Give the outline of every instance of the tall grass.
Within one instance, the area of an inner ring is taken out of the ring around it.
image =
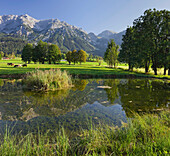
[[[31,133],[25,136],[15,136],[10,134],[8,129],[7,129],[2,142],[2,140],[1,139],[0,148],[0,155],[5,156],[22,156],[20,155],[27,156],[32,156],[39,155],[43,156],[50,155],[54,155],[63,156],[67,155],[68,151],[70,149],[68,136],[67,138],[65,135],[64,129],[61,129],[52,139],[49,139],[48,134],[48,133],[42,135],[39,131],[37,135],[34,135]]]
[[[128,123],[123,123],[123,126],[120,128],[111,127],[107,126],[100,126],[99,128],[95,128],[88,131],[88,130],[84,131],[80,139],[79,144],[76,151],[80,154],[82,153],[86,155],[140,155],[138,156],[147,155],[165,155],[170,154],[170,112],[164,112],[159,115],[149,114],[141,116],[135,113],[135,117],[133,120],[129,120]],[[84,149],[82,150],[79,149]]]
[[[26,77],[23,81],[24,87],[25,89],[34,90],[51,90],[67,88],[71,86],[72,85],[71,76],[66,73],[68,72],[64,71],[63,72],[59,69],[55,70],[56,69],[44,70],[46,71],[38,70],[37,68],[37,70],[27,73]]]
[[[79,133],[77,137],[69,139],[69,138],[65,133],[63,128],[50,140],[47,134],[41,135],[39,132],[36,136],[31,133],[25,136],[21,136],[19,137],[10,135],[9,131],[7,129],[5,134],[0,141],[0,155],[56,155],[68,156],[83,155],[132,155],[136,156],[137,155],[141,156],[148,155],[170,155],[170,114],[167,110],[158,115],[153,114],[141,115],[135,114],[135,118],[133,120],[129,120],[128,123],[123,123],[123,126],[121,128],[115,127],[110,127],[105,125],[97,127],[91,126],[90,130],[84,130]]]

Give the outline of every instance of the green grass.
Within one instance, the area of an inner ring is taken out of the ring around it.
[[[68,65],[68,63],[64,61],[62,61],[58,64],[32,64],[34,63],[28,64],[28,67],[20,68],[15,68],[7,65],[8,62],[11,62],[15,64],[25,64],[19,58],[14,60],[13,60],[0,60],[0,75],[17,74],[24,74],[27,72],[29,72],[34,70],[37,68],[43,70],[48,70],[52,68],[60,68],[61,70],[65,70],[69,72],[70,74],[79,75],[83,74],[84,75],[90,75],[94,76],[96,75],[100,77],[101,76],[109,75],[122,76],[133,75],[141,77],[151,77],[162,78],[166,78],[170,79],[170,76],[166,75],[167,76],[162,75],[163,71],[163,69],[159,69],[158,72],[159,75],[155,76],[154,77],[153,72],[151,69],[149,74],[144,74],[144,69],[140,68],[141,69],[134,69],[134,71],[132,72],[125,70],[129,67],[125,64],[119,64],[117,68],[118,69],[111,68],[107,68],[107,64],[105,62],[100,66],[99,67],[97,62],[87,62],[81,65],[80,64],[72,65],[74,64]]]
[[[97,127],[91,126],[90,130],[83,130],[74,138],[67,136],[63,128],[51,138],[48,137],[48,133],[42,135],[39,131],[37,135],[34,135],[31,133],[25,136],[11,135],[11,131],[7,128],[5,134],[2,136],[0,136],[0,155],[6,156],[9,155],[13,156],[28,155],[30,156],[35,155],[63,155],[61,156],[91,155],[95,156],[100,155],[108,155],[119,156],[127,155],[138,156],[154,155],[152,156],[163,155],[168,156],[170,153],[170,115],[169,111],[164,111],[159,114],[149,114],[141,115],[135,114],[133,119],[131,119],[126,123],[121,123],[124,125],[120,128],[114,126],[110,127],[106,125],[100,125]]]

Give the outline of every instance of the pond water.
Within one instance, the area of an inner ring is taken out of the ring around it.
[[[29,132],[37,132],[37,128],[44,133],[48,130],[55,131],[62,126],[69,132],[76,132],[82,129],[89,128],[92,124],[96,125],[101,124],[120,126],[122,122],[127,122],[127,119],[133,117],[133,112],[156,112],[162,109],[169,109],[170,99],[170,82],[161,80],[141,79],[99,79],[95,80],[75,79],[73,88],[65,90],[60,90],[52,92],[42,93],[24,91],[22,88],[22,84],[20,80],[0,80],[0,134],[6,127],[6,125],[13,128],[13,132],[21,132],[25,134]]]

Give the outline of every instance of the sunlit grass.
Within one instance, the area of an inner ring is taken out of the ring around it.
[[[6,65],[8,64],[6,63],[11,62],[15,64],[25,64],[20,59],[16,59],[14,60],[0,60],[0,75],[13,74],[24,74],[27,72],[33,71],[34,70],[38,68],[38,69],[43,70],[48,70],[52,68],[60,68],[61,70],[65,70],[71,74],[76,75],[82,75],[80,74],[87,75],[95,75],[99,76],[110,75],[117,75],[115,76],[121,75],[132,75],[146,77],[151,77],[164,78],[162,77],[170,78],[170,76],[166,75],[166,76],[161,74],[163,74],[163,69],[158,69],[158,75],[154,77],[154,72],[150,68],[150,72],[148,74],[144,74],[144,68],[135,69],[135,67],[133,72],[127,71],[128,67],[127,64],[119,64],[116,69],[112,68],[108,68],[106,63],[104,61],[100,67],[97,62],[90,62],[82,63],[82,65],[79,64],[73,65],[74,64],[68,65],[69,64],[65,61],[61,61],[60,63],[56,64],[38,64],[40,63],[34,64],[32,61],[31,64],[28,64],[28,67],[16,68],[9,66]]]

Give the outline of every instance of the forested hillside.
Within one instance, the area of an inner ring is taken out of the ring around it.
[[[8,54],[13,54],[11,53],[17,54],[21,54],[21,52],[23,48],[27,43],[28,42],[20,38],[16,37],[6,36],[2,36],[4,37],[0,37],[0,51],[2,51],[5,55],[5,53]]]

